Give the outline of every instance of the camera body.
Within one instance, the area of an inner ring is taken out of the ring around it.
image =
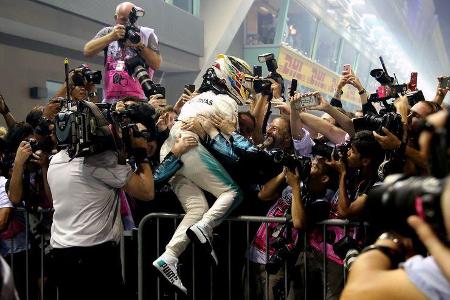
[[[443,242],[447,242],[447,236],[442,213],[441,202],[441,198],[447,179],[439,179],[431,176],[425,177],[406,177],[401,174],[395,174],[387,177],[383,185],[375,187],[369,192],[365,212],[367,220],[379,231],[392,230],[409,237],[416,237],[414,230],[407,223],[407,218],[412,215],[416,215],[420,217],[430,224]]]
[[[101,71],[94,71],[90,69],[88,65],[84,64],[78,68],[74,69],[72,77],[72,81],[75,86],[84,86],[88,83],[93,84],[100,84],[102,77]]]
[[[305,182],[309,177],[311,169],[311,162],[310,158],[306,157],[299,157],[294,154],[290,154],[280,149],[278,149],[269,151],[272,158],[275,163],[287,167],[289,170],[293,171],[297,168],[300,175],[300,179]]]
[[[341,145],[337,145],[334,147],[332,147],[320,142],[316,142],[312,148],[312,152],[310,152],[314,155],[318,155],[327,159],[332,160],[330,159],[339,160],[342,155],[343,160],[347,157],[347,153],[351,146],[350,143],[346,143]]]
[[[375,131],[381,135],[385,135],[382,130],[382,126],[386,128],[395,135],[401,140],[403,136],[403,124],[400,115],[394,112],[388,112],[381,115],[377,115],[367,114],[362,117],[352,119],[355,131],[367,130],[371,131]]]
[[[142,9],[135,7],[133,7],[128,17],[128,21],[125,27],[125,35],[123,39],[119,40],[120,43],[124,43],[127,40],[134,44],[138,44],[141,41],[140,30],[135,24],[138,18],[144,15],[144,11]]]
[[[276,82],[281,85],[282,89],[282,94],[284,94],[284,80],[281,75],[277,71],[278,66],[274,53],[267,53],[258,56],[258,61],[261,63],[265,63],[269,72],[268,76],[265,78],[258,78],[253,81],[253,88],[256,93],[261,93],[264,95],[272,95],[272,91],[271,88],[272,82],[267,79],[272,79]],[[262,75],[262,69],[258,68],[254,65],[254,75],[261,77]]]
[[[81,157],[102,152],[106,150],[116,150],[116,146],[107,120],[104,114],[94,103],[85,101],[77,101],[76,110],[72,110],[68,104],[65,109],[58,113],[55,119],[55,130],[59,148],[66,148],[70,157]]]

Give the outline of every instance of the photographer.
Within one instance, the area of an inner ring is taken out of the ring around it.
[[[358,131],[350,142],[350,148],[347,153],[342,153],[339,160],[332,160],[326,163],[335,169],[339,174],[339,192],[337,210],[340,218],[349,218],[358,216],[361,213],[367,198],[367,193],[375,184],[379,182],[378,172],[378,168],[384,157],[384,152],[370,131]],[[354,171],[352,175],[348,175],[347,167]]]
[[[97,93],[97,89],[96,84],[100,84],[102,77],[100,71],[94,71],[90,69],[88,65],[82,63],[82,65],[74,69],[69,72],[69,87],[70,95],[72,99],[77,101],[84,100],[96,103],[100,102]],[[57,100],[60,98],[67,98],[67,91],[66,82],[65,81],[61,87],[58,90],[53,97],[49,102],[49,104],[61,104]]]
[[[49,149],[41,148],[38,139],[42,142],[42,137],[36,134],[31,126],[26,123],[18,123],[11,127],[9,132],[5,139],[11,152],[15,152],[14,163],[12,169],[11,179],[7,181],[6,188],[10,201],[18,208],[25,208],[27,212],[17,209],[14,210],[10,220],[10,224],[8,230],[2,233],[2,239],[10,239],[4,241],[2,247],[4,251],[14,253],[14,271],[16,278],[16,284],[21,297],[26,295],[26,285],[25,280],[29,275],[30,288],[31,294],[37,295],[39,260],[34,260],[37,248],[35,247],[33,242],[37,237],[38,234],[48,234],[50,229],[48,225],[51,223],[51,214],[41,214],[37,212],[41,209],[50,209],[52,206],[52,198],[47,179],[48,161]],[[26,254],[27,249],[33,263],[30,267],[28,276],[24,274],[25,270]],[[39,225],[26,227],[26,219],[30,220],[34,219],[39,221]],[[28,245],[27,242],[27,233],[28,235]],[[7,257],[8,260],[12,258]]]
[[[122,235],[123,227],[119,211],[119,192],[121,188],[131,196],[147,201],[154,199],[154,188],[152,172],[147,155],[147,141],[141,131],[146,130],[144,124],[138,124],[139,134],[130,129],[131,147],[136,161],[137,169],[133,172],[129,165],[119,165],[117,152],[109,150],[83,157],[71,158],[67,150],[62,150],[51,158],[48,174],[48,180],[53,198],[54,213],[51,238],[50,242],[52,247],[53,264],[52,275],[59,290],[59,299],[126,299],[121,272],[120,252],[118,244]]]
[[[140,8],[129,2],[123,2],[117,6],[114,18],[116,25],[113,27],[106,27],[100,30],[93,39],[84,45],[84,55],[90,58],[103,50],[105,55],[104,90],[104,102],[110,103],[114,103],[120,98],[127,96],[134,96],[142,99],[146,99],[139,81],[131,77],[125,69],[125,60],[137,56],[141,56],[149,67],[148,71],[151,80],[154,71],[159,69],[161,62],[161,57],[159,51],[158,39],[153,29],[141,26],[137,26],[134,24],[139,16],[143,15],[144,11]]]
[[[398,264],[404,260],[410,247],[405,238],[393,233],[383,233],[374,244],[365,248],[352,265],[348,280],[343,292],[342,300],[361,299],[450,299],[450,285],[448,268],[449,250],[442,242],[448,243],[448,235],[450,231],[450,180],[443,185],[444,190],[439,199],[433,199],[441,207],[443,220],[439,226],[443,227],[445,236],[437,237],[429,225],[419,216],[409,216],[407,220],[409,224],[413,228],[432,256],[424,257],[418,255],[408,258],[398,269]],[[407,202],[403,198],[401,202]]]
[[[255,299],[262,299],[265,276],[264,271],[267,270],[271,275],[269,289],[269,299],[276,299],[284,289],[284,272],[283,267],[284,261],[288,260],[288,267],[292,266],[298,254],[298,229],[304,230],[313,224],[326,218],[328,214],[331,201],[337,185],[337,174],[325,164],[324,158],[316,157],[313,161],[308,175],[300,174],[298,170],[292,171],[286,168],[278,175],[265,184],[258,195],[262,201],[272,201],[277,199],[267,214],[268,217],[281,217],[292,214],[293,229],[290,224],[268,223],[262,224],[257,232],[248,254],[251,263],[252,273],[252,282],[256,285],[252,292]],[[266,227],[268,227],[269,239],[269,261],[266,260]]]

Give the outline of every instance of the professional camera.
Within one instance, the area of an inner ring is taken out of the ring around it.
[[[396,78],[389,76],[385,65],[382,57],[380,56],[379,58],[383,69],[373,69],[369,74],[379,82],[381,86],[378,87],[376,93],[370,95],[368,99],[369,102],[382,102],[385,108],[385,111],[395,111],[394,107],[386,102],[387,100],[392,98],[396,98],[400,95],[406,95],[408,99],[408,102],[411,107],[420,101],[424,101],[425,99],[421,90],[417,90],[417,72],[412,72],[411,75],[410,82],[407,84],[398,84]]]
[[[30,138],[26,140],[30,145],[32,149],[33,154],[34,153],[39,150],[41,150],[47,153],[50,153],[53,147],[53,145],[50,140],[46,139],[46,140],[40,142],[33,138]],[[30,156],[30,160],[32,157],[33,156]]]
[[[341,145],[337,145],[334,147],[329,146],[321,142],[315,141],[315,143],[313,147],[312,148],[312,152],[310,152],[314,155],[318,155],[327,159],[332,160],[330,159],[339,160],[341,156],[345,159],[347,157],[347,153],[350,147],[350,143],[346,143]]]
[[[101,71],[92,71],[89,67],[88,65],[84,64],[80,66],[80,67],[73,70],[72,81],[75,86],[85,86],[87,82],[88,83],[95,84],[100,84],[100,83],[102,79]]]
[[[131,137],[130,133],[135,137],[140,137],[144,138],[148,141],[151,141],[157,139],[157,131],[155,123],[153,119],[151,118],[142,119],[143,114],[139,114],[139,110],[141,110],[140,104],[134,104],[127,107],[127,109],[118,111],[118,110],[111,112],[111,117],[114,124],[119,127],[122,135],[120,142],[124,144],[126,150],[131,150]],[[145,131],[140,131],[137,127],[136,123],[142,123],[148,129]],[[154,110],[149,106],[147,107],[151,110],[150,114],[154,114]]]
[[[292,260],[297,258],[298,254],[298,247],[296,247],[296,242],[292,240],[292,224],[280,224],[273,230],[279,234],[275,239],[275,240],[271,242],[270,247],[275,249],[275,251],[269,258],[267,262],[265,267],[266,271],[270,274],[275,274],[279,271],[286,261],[289,262]]]
[[[84,101],[77,101],[76,110],[72,110],[70,103],[65,109],[58,113],[55,119],[55,126],[58,143],[59,148],[67,148],[68,153],[71,158],[76,157],[80,157],[102,152],[109,149],[113,150],[116,149],[115,143],[109,125],[108,121],[100,109],[93,102]]]
[[[149,97],[153,95],[160,94],[165,97],[165,88],[158,84],[154,84],[152,80],[151,80],[147,71],[148,67],[143,59],[139,55],[125,60],[126,69],[129,75],[137,79],[140,83],[146,97]]]
[[[125,43],[126,40],[130,40],[129,41],[134,44],[138,44],[141,41],[140,30],[135,24],[138,18],[144,16],[145,13],[143,9],[138,7],[133,7],[128,17],[128,21],[125,27],[125,35],[123,39],[119,40],[120,43]]]
[[[300,157],[293,154],[289,154],[282,150],[271,150],[269,152],[272,158],[275,163],[286,167],[293,172],[297,167],[298,173],[299,171],[300,179],[303,181],[309,178],[311,167],[311,162],[310,158],[306,157]]]
[[[382,130],[382,126],[386,128],[395,135],[401,140],[403,135],[403,124],[400,115],[394,112],[389,112],[382,115],[377,115],[367,114],[362,117],[352,119],[355,131],[367,130],[371,131],[375,131],[381,135],[385,135]]]
[[[432,226],[440,238],[444,242],[448,241],[442,213],[441,204],[441,197],[448,178],[438,179],[434,177],[406,177],[400,174],[396,174],[387,177],[383,185],[375,187],[369,192],[365,208],[366,218],[375,229],[380,231],[393,230],[403,235],[414,238],[417,242],[416,236],[414,231],[406,222],[407,218],[412,215],[417,215]]]
[[[282,89],[282,95],[284,92],[284,80],[282,76],[276,71],[278,67],[277,62],[273,53],[263,54],[258,56],[258,61],[261,63],[266,63],[267,68],[269,72],[268,76],[265,78],[258,78],[253,81],[253,87],[256,93],[261,93],[265,95],[271,95],[272,93],[271,87],[272,83],[269,79],[273,79],[276,82],[281,85]],[[261,69],[254,65],[254,76],[262,77]]]

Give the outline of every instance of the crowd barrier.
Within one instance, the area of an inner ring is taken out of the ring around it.
[[[250,299],[250,262],[246,252],[254,237],[254,233],[261,223],[277,223],[284,224],[292,222],[290,217],[276,217],[242,216],[227,218],[218,229],[223,229],[219,234],[222,241],[223,255],[219,256],[220,271],[216,272],[210,264],[203,263],[203,271],[208,270],[201,279],[197,271],[199,263],[208,261],[203,257],[199,257],[192,243],[186,251],[190,257],[181,257],[180,262],[189,261],[189,267],[185,267],[183,275],[189,270],[189,276],[182,276],[184,282],[189,288],[190,294],[186,297],[167,290],[167,286],[152,268],[151,262],[161,254],[166,243],[173,233],[184,214],[151,213],[143,218],[137,231],[137,242],[132,247],[125,250],[125,238],[134,236],[133,232],[125,232],[122,240],[121,255],[123,263],[123,273],[126,283],[132,291],[129,296],[133,299],[204,299]],[[14,239],[5,240],[1,241],[12,250],[6,257],[13,273],[18,273],[25,277],[21,286],[23,298],[28,300],[41,299],[58,299],[57,289],[48,286],[47,274],[48,234],[30,229],[43,220],[49,210],[40,210],[31,215],[23,209],[25,219],[25,244],[34,244],[32,248],[28,248],[20,253],[14,253]],[[327,226],[340,226],[344,228],[362,226],[361,223],[351,223],[346,220],[326,220],[315,225],[322,226],[324,237],[327,233]],[[288,295],[289,289],[289,269],[285,261],[284,266],[284,295]],[[308,270],[304,268],[304,299],[308,299]],[[269,300],[269,279],[271,275],[265,272],[265,297]],[[325,271],[328,261],[326,254],[328,249],[324,246],[323,253],[323,268]],[[308,242],[307,235],[301,235],[304,250]],[[269,242],[269,229],[266,225],[266,249]],[[237,256],[244,258],[234,263],[235,253],[241,251]],[[127,275],[126,269],[138,272],[132,276]],[[325,283],[322,293],[325,300],[327,292]],[[323,272],[323,282],[327,283],[327,272]],[[236,287],[232,282],[241,282],[241,286]],[[129,254],[137,249],[137,257]],[[232,229],[234,225],[239,225],[238,231]],[[306,266],[307,255],[302,255]],[[151,282],[156,282],[156,286],[151,286]],[[345,281],[345,269],[342,274]],[[270,258],[267,250],[266,259]],[[134,283],[137,276],[137,287]]]
[[[244,285],[240,291],[232,291],[232,280],[241,274],[232,273],[233,260],[232,262],[233,244],[240,242],[233,237],[232,225],[238,223],[245,223],[245,244],[247,249],[253,239],[251,225],[258,226],[262,223],[292,223],[290,217],[239,216],[226,219],[220,227],[226,227],[226,236],[221,238],[225,240],[226,250],[226,257],[219,257],[219,264],[226,264],[226,268],[221,268],[228,273],[220,278],[227,278],[226,287],[227,291],[225,295],[215,293],[214,289],[223,284],[222,280],[217,283],[211,266],[210,268],[209,283],[198,283],[198,273],[196,269],[196,254],[195,245],[190,245],[189,258],[185,257],[179,260],[190,261],[190,276],[181,275],[184,284],[190,287],[188,297],[180,296],[184,299],[200,299],[199,292],[201,292],[201,298],[205,300],[205,293],[208,299],[236,299],[236,294],[241,294],[243,299],[250,299],[249,288],[250,273],[249,258],[245,253],[241,253],[245,258],[245,275],[243,281]],[[173,299],[181,298],[174,293],[164,292],[162,280],[154,271],[153,274],[156,279],[156,291],[145,289],[151,281],[143,275],[151,269],[151,261],[163,253],[166,241],[162,241],[161,234],[162,222],[171,223],[170,230],[166,225],[163,232],[167,236],[171,236],[183,215],[163,213],[151,213],[141,220],[138,230],[138,300],[151,299],[166,299],[172,295]],[[316,226],[321,226],[323,235],[325,238],[328,226],[343,226],[345,233],[349,227],[358,227],[362,226],[365,232],[367,225],[343,220],[334,219],[320,222]],[[289,278],[287,263],[284,263],[284,295],[288,295],[289,283]],[[308,299],[308,270],[304,267],[304,299]],[[265,271],[265,298],[269,300],[269,274]],[[323,299],[326,299],[327,291],[327,272],[323,272]],[[324,242],[323,253],[323,270],[327,270],[327,248]],[[156,232],[149,234],[145,228],[149,223],[153,225]],[[301,235],[304,249],[307,249],[307,234]],[[269,242],[268,226],[266,226],[266,249]],[[144,257],[150,252],[154,255],[146,261]],[[304,265],[307,266],[307,255],[303,255]],[[342,275],[345,282],[346,271],[342,267]],[[266,251],[266,261],[270,254]],[[148,248],[154,247],[153,252]],[[205,292],[206,286],[210,291]]]

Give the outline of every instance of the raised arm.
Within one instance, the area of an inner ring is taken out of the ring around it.
[[[345,142],[346,133],[343,129],[339,128],[324,120],[316,116],[309,113],[300,113],[300,117],[304,124],[309,128],[324,135],[326,137],[332,142],[336,144],[341,144]]]

